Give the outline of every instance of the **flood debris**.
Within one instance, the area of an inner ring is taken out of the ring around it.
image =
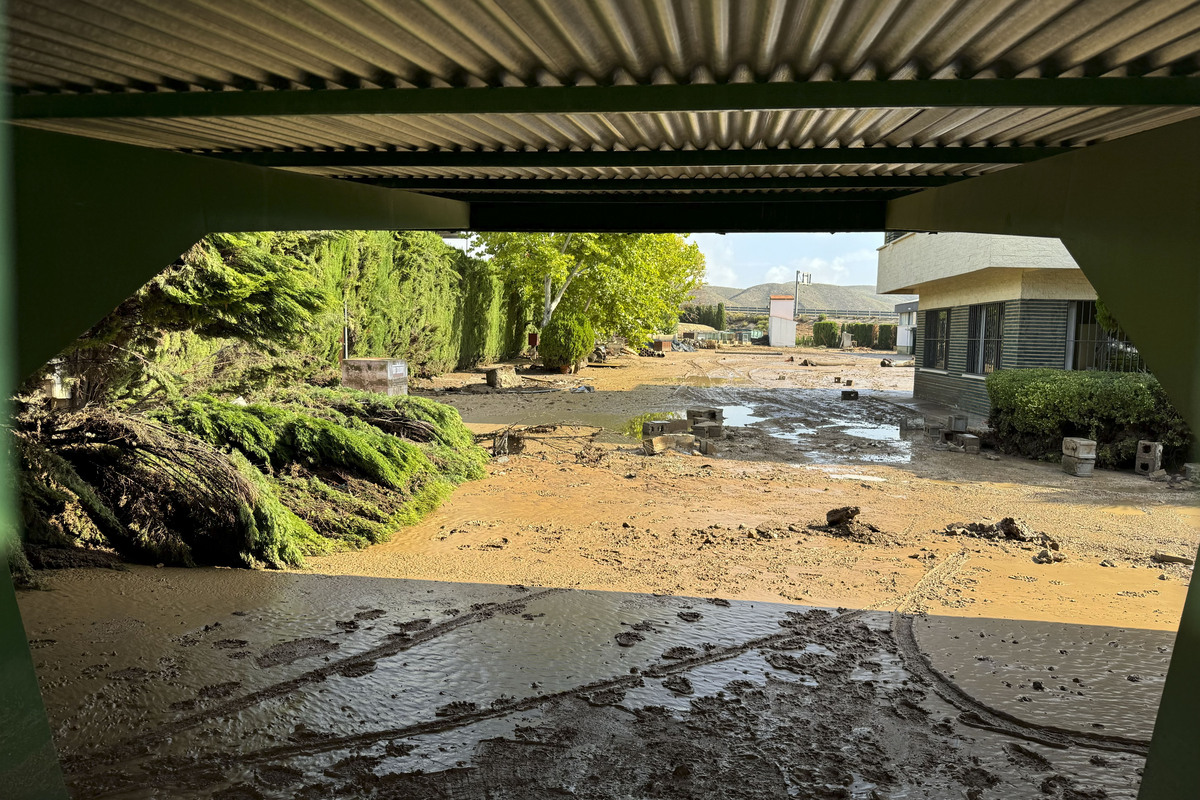
[[[1194,565],[1194,559],[1189,557],[1157,551],[1151,557],[1152,561],[1163,564],[1174,563],[1181,564],[1189,566]]]
[[[817,532],[849,539],[858,543],[871,544],[879,544],[884,542],[886,538],[883,531],[875,525],[857,519],[861,508],[854,506],[834,508],[826,513],[826,525],[812,524],[807,527],[811,530]]]

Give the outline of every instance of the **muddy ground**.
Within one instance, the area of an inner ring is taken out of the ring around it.
[[[548,426],[524,438],[525,451],[492,461],[489,478],[461,487],[439,512],[378,548],[315,559],[306,572],[268,573],[213,569],[66,570],[51,577],[51,591],[22,594],[21,606],[69,783],[79,797],[621,797],[1133,798],[1191,568],[1152,561],[1155,552],[1196,552],[1194,496],[1120,472],[1073,479],[1049,464],[934,450],[922,434],[904,429],[913,371],[881,368],[872,354],[798,353],[830,366],[803,367],[780,356],[711,352],[628,359],[570,376],[528,373],[525,393],[484,394],[479,373],[447,375],[416,389],[456,406],[480,434],[515,424]],[[724,406],[729,434],[716,457],[670,452],[648,458],[624,432],[644,413],[674,413],[696,404]],[[948,523],[1023,519],[1033,542],[947,534]],[[826,510],[857,505],[862,528],[841,532],[825,527]],[[1043,532],[1059,545],[1066,561],[1036,564]],[[853,380],[862,398],[843,403],[834,376]]]

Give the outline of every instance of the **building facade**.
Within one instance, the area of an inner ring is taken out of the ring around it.
[[[1058,239],[959,233],[910,233],[889,238],[879,250],[877,285],[878,293],[918,294],[911,349],[916,365],[913,395],[986,417],[990,410],[985,383],[986,376],[999,369],[1048,367],[1062,369],[1141,370],[1140,357],[1119,331],[1107,329],[1096,305],[1096,293]]]
[[[898,354],[906,354],[910,355],[914,353],[915,339],[919,301],[912,301],[904,303],[897,304],[894,309],[897,315],[896,349]]]

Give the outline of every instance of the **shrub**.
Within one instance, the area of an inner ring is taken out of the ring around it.
[[[1062,437],[1081,436],[1097,441],[1097,466],[1109,468],[1124,468],[1133,466],[1138,440],[1152,440],[1164,443],[1164,464],[1175,465],[1185,460],[1191,436],[1186,424],[1172,405],[1156,379],[1143,374],[1064,371],[1051,369],[1000,370],[989,376],[986,384],[992,407],[991,420],[1001,449],[1034,458],[1056,461],[1060,459]]]
[[[884,350],[893,350],[896,346],[896,337],[897,325],[893,323],[878,324],[876,339],[874,346],[875,349]]]
[[[846,330],[850,332],[853,339],[858,347],[872,347],[876,339],[876,326],[872,323],[846,323]]]
[[[837,322],[821,320],[813,324],[813,340],[816,346],[835,347],[839,345],[839,325]]]
[[[588,355],[595,348],[595,335],[590,323],[586,320],[564,314],[559,314],[554,316],[542,332],[540,351],[544,365],[549,368],[554,368],[573,365]]]

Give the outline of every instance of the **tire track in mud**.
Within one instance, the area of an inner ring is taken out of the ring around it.
[[[960,711],[958,721],[965,725],[1061,749],[1073,746],[1123,752],[1143,757],[1149,754],[1149,741],[1114,735],[1084,732],[1031,722],[985,704],[970,695],[936,668],[917,642],[913,625],[913,616],[897,611],[893,613],[892,629],[899,653],[908,671],[928,685],[944,700]]]
[[[383,643],[357,654],[328,662],[322,666],[299,675],[162,725],[148,732],[131,737],[105,750],[63,760],[65,766],[81,771],[145,755],[149,747],[180,732],[290,693],[307,685],[320,682],[335,674],[368,666],[379,660],[397,655],[462,627],[487,620],[499,614],[516,614],[524,610],[529,602],[572,590],[564,588],[552,588],[530,593],[509,601],[486,604],[467,613],[410,634],[395,634]]]
[[[787,650],[802,646],[816,634],[829,627],[858,619],[869,612],[865,610],[852,610],[834,615],[810,625],[801,631],[796,629],[796,621],[789,621],[787,630],[726,647],[721,647],[683,659],[659,661],[638,673],[602,679],[557,692],[523,698],[420,723],[340,737],[320,738],[238,754],[213,754],[182,765],[168,758],[170,765],[155,772],[154,784],[156,788],[185,785],[190,789],[198,788],[216,770],[236,765],[240,767],[277,762],[289,758],[371,746],[383,742],[445,732],[517,712],[528,711],[564,699],[584,697],[601,692],[637,688],[645,678],[665,678],[711,664],[735,658],[755,649]],[[102,797],[120,794],[128,790],[128,776],[125,772],[91,775],[93,785],[117,787],[107,791],[101,789],[89,796]],[[133,760],[147,753],[129,753],[123,760]],[[819,609],[811,609],[819,613],[829,613]]]

